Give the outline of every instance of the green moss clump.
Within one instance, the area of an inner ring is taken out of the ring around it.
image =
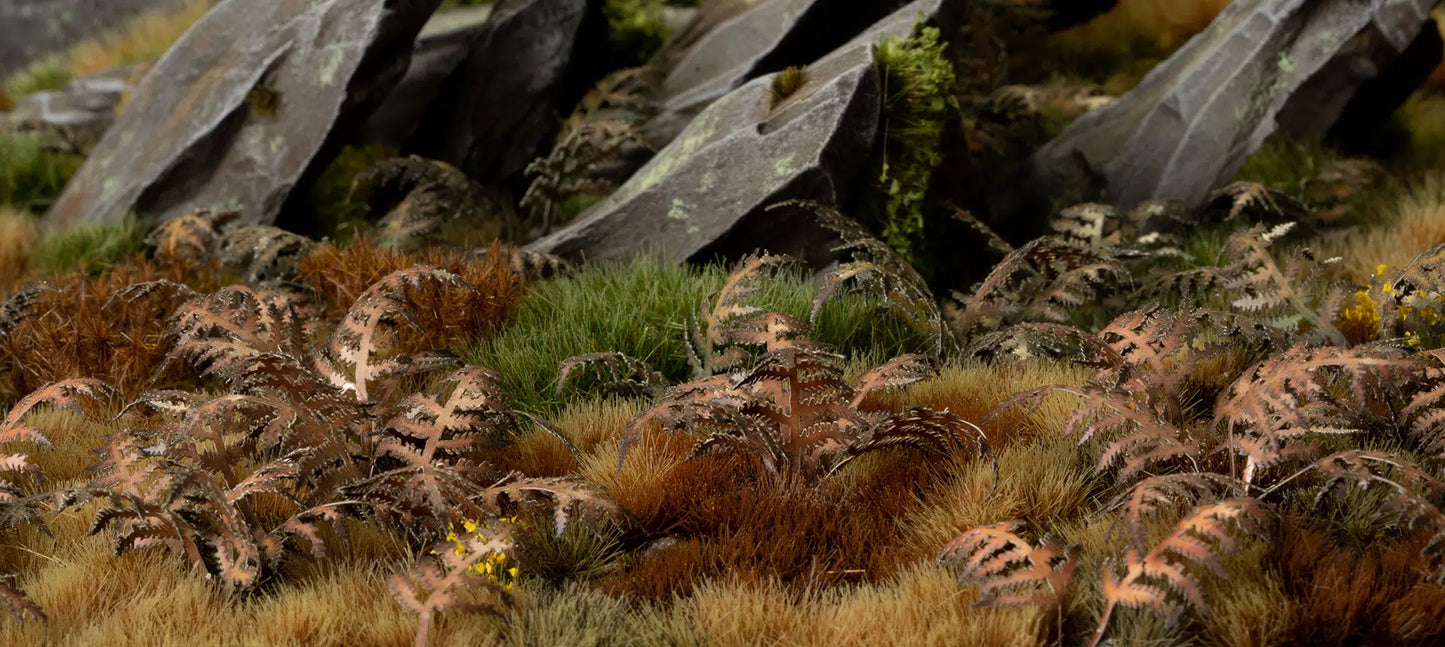
[[[942,141],[947,122],[958,113],[954,97],[956,78],[937,28],[919,27],[911,38],[888,41],[879,46],[878,55],[884,85],[882,150],[871,172],[878,181],[861,203],[863,217],[884,241],[910,260],[914,260],[925,235],[924,203],[935,169],[943,162]]]
[[[1339,154],[1327,148],[1299,143],[1282,136],[1268,139],[1261,148],[1248,158],[1236,176],[1236,180],[1257,182],[1287,193],[1298,195],[1310,180],[1318,175],[1321,169],[1339,159]]]
[[[83,226],[67,232],[47,234],[38,241],[33,259],[48,276],[77,270],[94,273],[106,270],[118,263],[130,258],[142,250],[147,231],[135,216],[128,216],[118,224],[107,226]]]
[[[663,10],[666,3],[662,0],[607,0],[603,7],[603,13],[607,20],[610,40],[614,49],[632,64],[641,64],[647,61],[665,42],[670,35]]]
[[[0,203],[22,209],[33,210],[41,209],[51,204],[64,188],[67,181],[79,168],[84,159],[80,156],[47,150],[45,139],[42,135],[30,133],[0,135]]]
[[[318,236],[333,236],[344,233],[350,225],[366,224],[368,214],[366,204],[351,199],[353,183],[359,175],[381,161],[397,156],[398,150],[380,144],[362,147],[345,147],[328,165],[316,181],[310,192],[311,203],[315,211],[318,231],[314,232]]]
[[[518,397],[524,410],[539,412],[559,411],[564,401],[554,391],[559,364],[568,357],[592,352],[619,351],[648,362],[674,383],[691,378],[685,342],[688,319],[701,301],[723,285],[727,273],[720,267],[690,268],[646,257],[623,264],[590,265],[571,277],[542,282],[519,304],[509,325],[501,332],[462,355],[465,361],[497,370],[506,377],[505,388]],[[825,306],[814,337],[846,353],[862,353],[877,360],[920,349],[927,344],[881,305],[852,295],[835,299]],[[764,308],[806,318],[816,289],[801,273],[788,273],[750,301]]]

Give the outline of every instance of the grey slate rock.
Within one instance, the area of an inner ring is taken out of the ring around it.
[[[804,65],[829,53],[887,14],[888,2],[841,0],[709,0],[698,12],[693,22],[662,50],[654,62],[666,72],[654,98],[661,113],[640,129],[640,134],[654,149],[667,145],[704,108],[750,80],[795,65]]]
[[[1205,30],[1146,76],[1139,86],[1110,105],[1081,117],[1031,158],[1024,176],[995,194],[990,212],[997,229],[1023,236],[1049,214],[1054,202],[1106,201],[1124,209],[1149,199],[1174,199],[1196,208],[1217,188],[1227,183],[1276,128],[1277,119],[1296,94],[1321,123],[1333,124],[1356,87],[1374,75],[1362,70],[1351,76],[1318,77],[1347,58],[1358,61],[1360,54],[1350,48],[1357,38],[1379,38],[1396,52],[1404,50],[1425,23],[1435,0],[1236,0]]]
[[[547,138],[555,132],[559,120],[557,103],[568,74],[583,23],[591,7],[588,0],[502,0],[495,5],[482,33],[473,39],[465,62],[447,79],[425,116],[407,152],[450,163],[484,185],[494,185],[516,176],[540,153]]]
[[[482,5],[464,9],[438,13],[429,21],[416,41],[410,65],[404,77],[367,122],[358,138],[358,143],[387,145],[399,149],[406,145],[443,89],[444,84],[466,60],[473,43],[490,29],[487,24],[494,5]]]
[[[102,138],[114,120],[118,105],[135,66],[126,66],[86,77],[71,80],[62,89],[36,92],[25,97],[9,113],[0,113],[0,132],[38,130],[62,132],[83,151],[87,150]]]
[[[333,132],[357,126],[404,74],[413,42],[441,0],[227,0],[211,12],[183,37],[135,88],[131,102],[48,213],[47,220],[56,228],[114,223],[131,212],[163,221],[197,208],[235,209],[245,224],[272,223]]]
[[[879,125],[881,91],[874,44],[885,38],[908,36],[918,20],[934,18],[945,0],[920,0],[896,12],[848,44],[809,66],[804,86],[797,93],[773,106],[772,75],[757,78],[708,106],[666,147],[612,195],[587,211],[568,226],[528,246],[529,250],[555,254],[569,260],[602,260],[624,258],[649,249],[672,261],[707,260],[715,256],[733,257],[760,248],[820,261],[834,235],[795,215],[765,211],[768,206],[794,197],[838,205],[850,193],[853,181],[865,165]]]

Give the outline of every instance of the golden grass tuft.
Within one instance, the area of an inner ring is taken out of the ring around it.
[[[1028,442],[1019,442],[999,450],[999,473],[996,487],[991,467],[980,460],[962,465],[956,475],[923,501],[923,505],[899,523],[906,533],[903,545],[910,556],[919,559],[935,555],[959,533],[975,527],[1013,519],[1024,519],[1033,523],[1056,524],[1076,519],[1083,511],[1091,490],[1090,460],[1071,438],[1041,438]]]
[[[24,283],[33,270],[34,263],[29,252],[40,235],[35,217],[8,207],[0,206],[0,295]]]
[[[120,28],[77,44],[65,52],[34,62],[26,69],[5,80],[3,85],[10,100],[17,100],[32,92],[51,88],[68,80],[154,59],[161,56],[216,4],[218,0],[195,0],[177,8],[157,9],[140,14]]]
[[[1041,644],[1037,637],[1046,613],[1036,608],[988,609],[973,606],[973,594],[958,587],[952,574],[933,564],[920,564],[878,584],[799,593],[772,583],[710,582],[698,588],[692,597],[680,603],[674,612],[686,616],[708,647],[735,647],[770,644],[805,647],[843,645],[928,645],[1021,646]]]
[[[1362,283],[1367,282],[1380,265],[1385,265],[1388,271],[1397,271],[1407,265],[1418,255],[1439,243],[1445,242],[1445,174],[1435,173],[1421,179],[1400,196],[1381,221],[1363,231],[1349,232],[1324,238],[1319,246],[1325,257],[1343,256],[1343,268],[1350,279]]]
[[[975,362],[967,362],[960,366],[945,367],[938,376],[901,391],[882,394],[869,400],[868,406],[891,410],[901,410],[910,406],[922,406],[941,411],[946,409],[971,422],[980,423],[998,406],[1015,393],[1037,387],[1056,384],[1079,386],[1093,376],[1093,370],[1066,363],[1038,362],[998,366]],[[1034,415],[1025,417],[1023,407],[1002,412],[996,419],[983,426],[984,432],[996,449],[1015,440],[1056,433],[1071,414],[1075,403],[1069,396],[1050,396]]]

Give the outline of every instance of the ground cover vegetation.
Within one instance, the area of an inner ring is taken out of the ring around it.
[[[39,157],[0,169],[0,595],[15,621],[0,624],[4,644],[197,644],[240,645],[1439,644],[1445,607],[1445,182],[1437,168],[1439,96],[1424,92],[1397,116],[1407,145],[1379,161],[1273,141],[1200,211],[1176,214],[1184,226],[1144,237],[1139,226],[1170,207],[1151,203],[1127,213],[1092,203],[1060,209],[1045,237],[1012,245],[972,220],[997,259],[963,290],[939,291],[909,260],[928,260],[918,229],[970,218],[940,201],[929,178],[949,165],[913,139],[952,142],[936,112],[974,113],[998,102],[938,73],[936,33],[891,44],[899,82],[871,197],[852,214],[810,203],[788,203],[837,233],[843,262],[817,275],[784,257],[760,253],[723,266],[678,267],[645,255],[627,262],[576,267],[492,240],[537,222],[451,230],[461,214],[497,214],[487,197],[445,164],[353,150],[312,193],[329,235],[315,239],[203,210],[150,230],[136,220],[105,230],[45,233],[32,215],[55,171]],[[1127,84],[1133,68],[1104,54],[1121,41],[1166,52],[1221,4],[1128,3],[1050,45],[1079,63],[1061,83]]]

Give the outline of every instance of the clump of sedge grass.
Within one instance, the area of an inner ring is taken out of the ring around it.
[[[726,273],[721,267],[687,268],[645,256],[620,264],[600,264],[586,267],[573,276],[539,283],[519,304],[514,318],[501,333],[463,354],[464,360],[500,371],[506,378],[506,388],[527,407],[556,410],[564,401],[554,390],[559,364],[570,356],[616,350],[647,362],[675,384],[691,377],[685,346],[688,321],[706,295],[722,286]],[[864,353],[879,359],[922,348],[922,340],[880,306],[853,296],[846,296],[827,303],[812,338],[834,346],[843,354]],[[815,290],[800,273],[788,272],[772,283],[751,302],[769,310],[806,318]]]
[[[83,161],[80,156],[56,152],[47,149],[45,138],[38,134],[17,133],[13,134],[0,134],[0,204],[28,210],[41,209],[51,204]]]
[[[77,271],[83,273],[95,273],[114,266],[129,259],[141,250],[147,232],[136,217],[130,216],[112,226],[82,226],[67,232],[54,232],[46,234],[37,243],[34,254],[35,264],[46,274],[56,274]]]

